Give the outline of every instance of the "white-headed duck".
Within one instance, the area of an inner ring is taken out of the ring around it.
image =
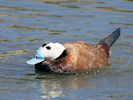
[[[96,44],[94,45],[84,42],[80,41],[76,42],[70,42],[62,44],[60,43],[52,43],[43,44],[37,51],[36,57],[32,59],[26,62],[26,63],[31,65],[35,65],[35,68],[39,70],[46,71],[54,72],[55,73],[72,74],[85,71],[91,71],[99,68],[103,68],[107,66],[108,65],[109,53],[110,48],[118,38],[120,35],[120,28],[118,28],[111,34],[100,41]]]

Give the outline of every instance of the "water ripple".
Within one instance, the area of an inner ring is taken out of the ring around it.
[[[104,11],[113,12],[118,12],[129,13],[133,13],[133,10],[125,9],[112,7],[95,7]]]
[[[0,5],[0,9],[2,10],[6,10],[10,11],[11,10],[16,11],[20,10],[18,11],[30,11],[34,12],[43,11],[43,12],[47,10],[41,10],[28,8],[23,7],[19,7],[6,5]]]
[[[1,52],[0,54],[0,58],[2,58],[15,55],[27,53],[32,52],[31,50],[16,50],[18,51],[13,51]]]
[[[120,22],[110,22],[110,24],[119,25],[129,26],[133,26],[133,24]]]

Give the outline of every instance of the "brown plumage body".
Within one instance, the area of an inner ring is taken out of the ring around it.
[[[101,44],[93,45],[83,42],[69,42],[71,43],[67,43],[63,44],[65,47],[67,51],[67,56],[61,58],[53,61],[48,60],[38,64],[35,66],[39,66],[41,67],[46,69],[44,70],[48,70],[56,73],[76,73],[84,71],[89,71],[100,68],[104,67],[108,64],[109,52],[109,47],[105,44]]]

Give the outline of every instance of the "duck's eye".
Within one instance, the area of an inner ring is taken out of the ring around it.
[[[50,46],[46,46],[46,49],[49,50],[52,48]]]
[[[43,47],[48,44],[45,43],[41,46]]]
[[[40,58],[37,56],[35,56],[35,58]]]

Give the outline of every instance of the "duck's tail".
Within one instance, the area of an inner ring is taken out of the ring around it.
[[[119,27],[118,29],[117,29],[111,34],[104,38],[105,39],[100,40],[98,44],[103,44],[103,43],[108,45],[109,48],[112,46],[119,37],[121,33],[120,31],[121,31]]]

